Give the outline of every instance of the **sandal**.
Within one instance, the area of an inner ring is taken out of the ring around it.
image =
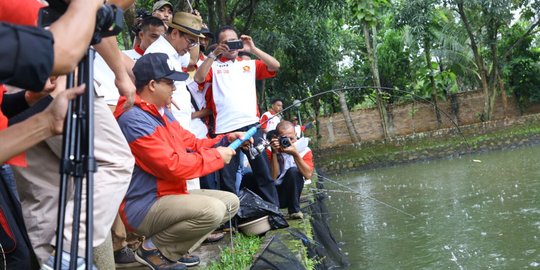
[[[224,238],[224,237],[226,233],[224,232],[213,232],[215,233],[211,233],[203,242],[204,243],[211,243],[216,242]]]

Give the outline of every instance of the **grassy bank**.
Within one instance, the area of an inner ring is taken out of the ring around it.
[[[219,261],[213,263],[209,265],[206,269],[211,270],[226,270],[245,269],[249,267],[252,263],[255,255],[259,250],[262,242],[262,238],[255,236],[248,236],[238,233],[233,236],[233,243],[232,247],[228,246],[222,249]]]

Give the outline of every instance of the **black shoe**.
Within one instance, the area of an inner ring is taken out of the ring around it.
[[[141,265],[135,258],[135,253],[130,249],[126,246],[119,250],[114,252],[114,259],[116,268],[126,268],[139,266]]]
[[[149,267],[154,270],[186,270],[187,266],[178,262],[171,261],[162,255],[158,249],[147,250],[140,246],[135,253],[135,259],[139,262]]]
[[[186,254],[177,261],[189,267],[195,266],[199,264],[200,262],[200,260],[198,256]]]

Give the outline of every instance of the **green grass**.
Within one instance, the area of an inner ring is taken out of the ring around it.
[[[211,270],[228,270],[245,269],[251,265],[253,261],[254,256],[259,250],[259,248],[262,242],[262,238],[255,236],[246,236],[239,233],[234,236],[234,246],[232,250],[230,246],[225,248],[221,251],[220,261],[210,264],[206,269]]]

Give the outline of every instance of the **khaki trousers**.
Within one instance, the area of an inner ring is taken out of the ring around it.
[[[26,226],[34,249],[42,264],[53,251],[51,245],[55,240],[55,232],[57,220],[60,174],[59,169],[62,145],[62,136],[56,136],[39,144],[27,151],[27,160],[28,166],[24,168],[14,168]],[[99,168],[94,175],[94,208],[93,243],[94,247],[103,243],[108,235],[121,203],[129,185],[134,164],[134,159],[131,153],[129,146],[112,114],[102,98],[96,97],[94,101],[95,157]],[[70,186],[66,213],[64,250],[69,252],[71,237],[73,205],[72,190]],[[86,196],[83,191],[83,196],[79,244],[79,256],[84,257],[84,253],[86,229],[84,224],[86,210],[84,209]]]
[[[206,190],[192,190],[188,195],[171,195],[162,197],[157,200],[151,208],[138,229],[140,233],[150,238],[163,255],[174,262],[187,253],[192,251],[199,247],[206,237],[222,224],[226,222],[236,215],[239,207],[239,198],[233,193],[216,190]]]

